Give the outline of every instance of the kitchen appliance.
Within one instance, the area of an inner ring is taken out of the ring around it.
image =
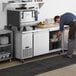
[[[16,32],[15,35],[15,47],[16,45],[15,50],[15,58],[23,60],[24,59],[29,58],[33,56],[33,44],[32,46],[33,42],[33,36],[32,38],[33,34],[30,32],[26,32],[28,33],[24,32],[19,33],[21,32]]]
[[[14,10],[8,10],[7,13],[7,26],[14,26],[18,27],[29,26],[35,26],[38,22],[38,11],[37,10],[33,10],[29,9],[31,10],[21,9],[16,9]]]

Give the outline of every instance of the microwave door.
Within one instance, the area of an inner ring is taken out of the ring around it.
[[[34,13],[31,11],[29,12],[24,12],[22,15],[21,23],[22,22],[30,22],[35,21],[34,17]]]

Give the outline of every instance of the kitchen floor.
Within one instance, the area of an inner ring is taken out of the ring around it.
[[[76,64],[62,68],[51,71],[41,74],[35,76],[76,76]]]
[[[40,74],[36,75],[37,76],[76,76],[76,64],[75,64],[73,65],[72,65],[62,68],[51,71]],[[55,54],[53,55],[45,55],[41,57],[39,57],[32,59],[25,60],[25,62],[23,63],[19,62],[21,61],[16,60],[12,60],[12,62],[7,61],[3,62],[0,63],[0,69],[2,69],[15,66],[23,64],[31,62],[38,60],[40,60],[51,57],[56,56],[59,54]],[[76,54],[75,50],[74,53],[75,54]]]

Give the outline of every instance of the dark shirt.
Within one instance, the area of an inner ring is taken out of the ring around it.
[[[70,13],[66,13],[62,15],[60,21],[60,31],[63,31],[64,29],[64,25],[69,25],[69,23],[75,19],[76,19],[76,16],[74,14]]]

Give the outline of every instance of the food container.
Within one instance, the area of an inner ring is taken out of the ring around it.
[[[58,38],[54,39],[55,38],[51,39],[51,42],[57,42],[58,40]]]
[[[6,52],[1,52],[0,56],[0,60],[1,59],[9,58],[10,57],[10,53]]]
[[[57,37],[57,35],[53,35],[53,38],[56,39]]]
[[[10,53],[7,53],[6,56],[8,59],[10,55]]]

